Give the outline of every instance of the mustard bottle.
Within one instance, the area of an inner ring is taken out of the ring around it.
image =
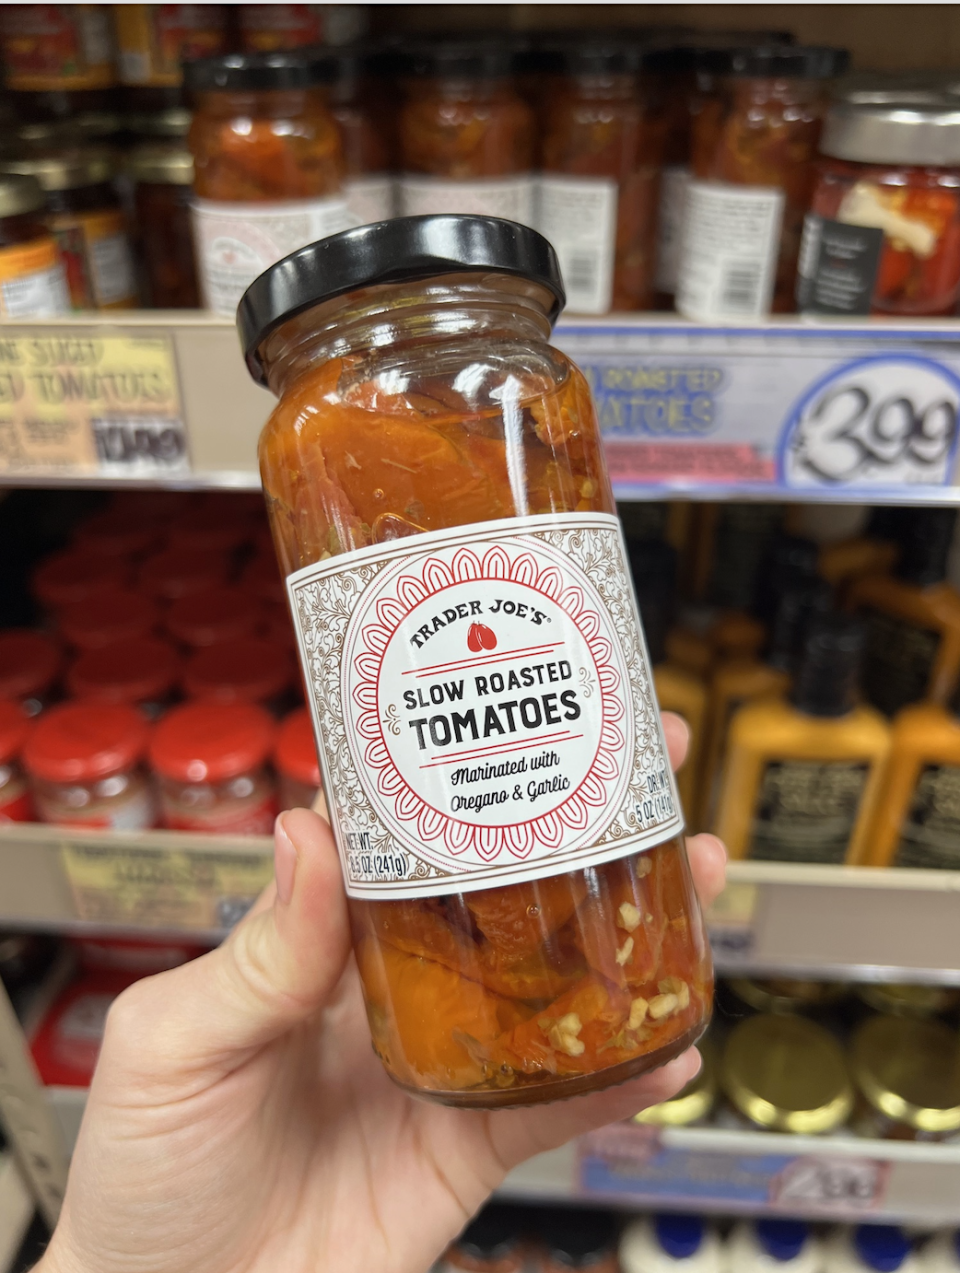
[[[744,706],[733,716],[716,829],[726,842],[731,857],[819,863],[861,862],[866,856],[868,833],[879,796],[884,764],[890,748],[890,729],[877,710],[857,703],[857,676],[864,643],[863,625],[851,617],[831,614],[819,617],[810,625],[789,700],[767,699]]]
[[[892,718],[902,707],[927,698],[944,703],[954,690],[960,673],[960,595],[946,580],[946,566],[956,520],[956,510],[944,508],[915,509],[906,526],[896,570],[890,575],[875,574],[853,579],[849,589],[849,606],[864,616],[867,626],[862,683],[865,699]]]

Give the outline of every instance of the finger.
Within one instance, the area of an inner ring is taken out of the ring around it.
[[[697,893],[704,908],[709,907],[723,890],[725,883],[725,874],[727,855],[723,842],[717,837],[707,832],[686,838],[686,844],[689,861]]]
[[[275,831],[275,884],[218,949],[181,967],[136,983],[117,1000],[109,1016],[103,1056],[122,1055],[125,1036],[136,1040],[136,1067],[141,1074],[145,1066],[158,1076],[179,1075],[197,1068],[227,1072],[243,1061],[248,1051],[271,1041],[320,1009],[335,989],[349,952],[349,927],[340,867],[329,825],[309,810],[294,809],[279,816]]]
[[[680,770],[688,754],[690,735],[689,727],[683,718],[673,712],[663,712],[662,717],[663,728],[670,762],[674,771]]]

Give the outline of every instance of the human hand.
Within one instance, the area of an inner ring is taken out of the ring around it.
[[[304,809],[282,814],[276,830],[276,881],[220,948],[182,967],[139,981],[124,992],[112,1007],[73,1161],[61,1219],[37,1273],[188,1273],[423,1273],[511,1168],[528,1157],[671,1096],[695,1075],[700,1061],[694,1048],[657,1071],[606,1091],[547,1106],[493,1112],[458,1110],[415,1100],[391,1082],[372,1050],[356,966],[351,955],[347,910],[337,854],[328,824]],[[686,841],[692,870],[702,902],[708,905],[722,888],[725,853],[716,837],[701,834]],[[687,727],[670,715],[663,722],[674,767],[686,753]]]

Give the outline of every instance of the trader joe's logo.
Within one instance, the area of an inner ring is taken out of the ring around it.
[[[365,592],[350,624],[344,649],[342,699],[362,783],[384,822],[402,842],[449,869],[480,862],[521,861],[592,843],[618,810],[630,772],[634,738],[625,700],[629,678],[608,613],[585,574],[550,544],[530,539],[448,547],[406,559],[381,573]]]

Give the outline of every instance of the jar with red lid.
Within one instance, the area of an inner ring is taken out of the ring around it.
[[[803,221],[813,192],[815,160],[831,81],[847,67],[847,54],[841,49],[785,45],[703,50],[699,61],[712,80],[692,127],[692,179],[686,190],[676,300],[679,313],[700,322],[759,319],[769,313],[792,312]]]
[[[76,549],[107,557],[121,557],[136,558],[142,556],[158,546],[160,535],[158,528],[143,517],[130,510],[109,508],[88,518],[78,526],[73,536],[73,543]]]
[[[254,596],[237,587],[223,586],[192,594],[173,602],[166,616],[166,628],[171,637],[186,647],[200,648],[254,635],[261,623],[262,607]]]
[[[120,703],[136,706],[150,719],[156,719],[171,700],[179,684],[181,670],[176,651],[167,642],[155,637],[139,637],[124,640],[83,652],[69,669],[66,677],[68,690],[77,698],[115,704]]]
[[[402,72],[405,100],[398,123],[401,173],[397,205],[402,216],[450,212],[490,215],[531,225],[535,215],[535,122],[532,110],[517,92],[513,78],[516,56],[502,41],[485,40],[461,41],[443,40],[410,47],[404,54]]]
[[[0,630],[0,698],[18,701],[28,715],[35,715],[43,709],[54,689],[61,670],[62,656],[58,645],[43,633],[24,628]]]
[[[0,823],[30,821],[34,818],[33,802],[20,761],[22,749],[29,735],[32,723],[19,702],[0,699]]]
[[[313,807],[321,785],[320,769],[309,711],[305,708],[300,708],[288,714],[279,728],[274,755],[274,766],[278,776],[279,806],[281,810],[299,807],[309,808]],[[323,811],[325,817],[325,801]]]
[[[128,589],[118,589],[63,606],[57,614],[59,630],[65,641],[79,650],[95,650],[121,641],[147,637],[154,633],[160,623],[160,608],[154,600],[144,594]]]
[[[123,587],[131,581],[132,569],[127,560],[94,553],[88,549],[78,548],[63,551],[45,558],[34,572],[32,582],[33,592],[39,602],[49,611],[56,612],[65,606],[88,600]]]
[[[359,225],[391,218],[396,213],[396,185],[395,168],[396,130],[393,105],[377,83],[387,74],[384,56],[374,51],[357,48],[331,51],[332,80],[328,93],[330,110],[340,129],[345,171],[344,190],[348,208]]]
[[[267,712],[251,702],[199,702],[186,704],[171,711],[157,726],[150,747],[150,762],[159,781],[163,825],[172,829],[227,834],[270,835],[277,812],[276,789],[267,765],[275,742],[276,724]]]
[[[274,640],[250,637],[220,642],[198,650],[187,660],[184,676],[184,689],[189,698],[213,700],[222,703],[253,702],[278,710],[294,684],[295,673],[293,655],[288,647]]]
[[[806,219],[797,286],[797,303],[801,312],[845,315],[940,316],[956,314],[960,285],[960,99],[930,90],[898,100],[895,94],[871,94],[867,89],[832,105],[826,118],[811,207]]]
[[[139,586],[144,592],[160,601],[172,602],[181,597],[198,593],[225,584],[229,573],[228,559],[223,553],[185,548],[170,548],[151,556],[142,565],[139,576]]]
[[[153,791],[143,767],[150,729],[142,714],[129,705],[94,702],[70,702],[53,708],[41,717],[24,747],[23,760],[32,788],[38,819],[43,822],[84,827],[135,830],[153,827],[157,819]]]

